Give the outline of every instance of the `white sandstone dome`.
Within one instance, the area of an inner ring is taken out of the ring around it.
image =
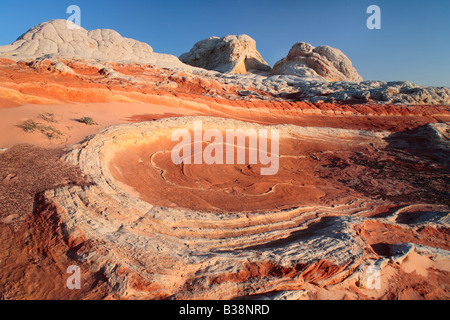
[[[229,35],[221,38],[213,37],[197,42],[189,52],[181,55],[180,60],[185,63],[195,67],[227,73],[245,74],[249,72],[253,73],[268,72],[271,68],[264,60],[257,50],[255,40],[247,35]]]
[[[343,81],[360,82],[364,80],[358,73],[347,56],[338,49],[327,46],[314,47],[310,44],[303,42],[297,42],[291,49],[286,57],[276,63],[271,74],[280,75],[295,75],[301,77],[321,77],[329,81]]]
[[[169,67],[187,68],[175,56],[164,54],[155,53],[150,45],[139,41],[123,37],[118,32],[108,29],[99,29],[89,31],[74,24],[66,20],[50,20],[52,21],[42,23],[32,28],[20,37],[12,44],[5,46],[0,46],[0,57],[6,57],[17,59],[59,58],[78,59],[90,59],[114,62],[127,62],[146,63],[163,67]]]

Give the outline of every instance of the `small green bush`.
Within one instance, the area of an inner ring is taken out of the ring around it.
[[[59,138],[65,135],[59,130],[53,127],[48,125],[44,125],[33,120],[27,120],[18,126],[21,127],[25,132],[32,133],[36,131],[36,130],[47,136],[48,140],[49,139]]]
[[[83,123],[87,125],[99,125],[90,117],[84,117],[80,119],[79,118],[78,122]]]

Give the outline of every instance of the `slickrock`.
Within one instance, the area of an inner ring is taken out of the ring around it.
[[[245,74],[249,72],[258,73],[269,71],[271,68],[264,60],[257,50],[255,41],[247,35],[229,35],[221,38],[213,37],[197,42],[189,52],[184,54],[179,57],[182,62],[197,67],[227,73]]]
[[[340,50],[326,46],[314,47],[306,42],[299,42],[294,45],[289,52],[288,56],[276,63],[271,74],[288,75],[294,75],[302,77],[313,78],[321,77],[329,81],[340,81],[361,82],[363,79],[352,65],[351,61]]]

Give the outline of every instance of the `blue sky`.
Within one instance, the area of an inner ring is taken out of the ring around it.
[[[256,40],[258,50],[270,66],[286,55],[293,44],[299,41],[308,42],[315,46],[326,45],[338,48],[348,56],[365,80],[407,80],[423,85],[450,86],[450,0],[429,0],[425,1],[405,0],[325,0],[318,1],[304,0],[228,0],[224,1],[206,0],[126,0],[88,0],[58,0],[17,0],[0,2],[0,45],[9,44],[31,27],[45,21],[69,17],[65,10],[73,3],[81,8],[83,27],[89,30],[100,28],[114,29],[124,36],[148,43],[158,52],[179,55],[190,50],[195,42],[211,36],[222,36],[230,34],[247,34]],[[382,30],[369,30],[366,26],[366,9],[371,3],[381,7]]]

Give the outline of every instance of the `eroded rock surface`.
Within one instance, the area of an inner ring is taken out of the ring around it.
[[[271,74],[290,75],[294,75],[307,78],[313,78],[321,77],[329,81],[338,81],[361,82],[363,79],[352,65],[351,60],[338,49],[327,46],[314,47],[308,43],[302,42],[297,42],[291,49],[286,57],[276,63]]]
[[[249,72],[257,73],[269,71],[271,68],[264,60],[257,50],[255,41],[247,35],[229,35],[221,38],[213,37],[197,42],[190,51],[180,56],[180,60],[185,63],[197,67],[227,73],[245,74]]]
[[[224,299],[257,296],[272,297],[274,292],[284,292],[281,296],[289,295],[313,298],[321,289],[332,290],[354,286],[354,298],[362,298],[368,293],[367,266],[377,265],[381,270],[395,268],[411,254],[448,263],[448,208],[440,182],[423,194],[413,189],[422,187],[416,183],[430,183],[449,175],[440,169],[423,166],[429,156],[416,154],[416,162],[409,162],[413,155],[403,155],[393,151],[390,133],[324,128],[308,128],[283,125],[277,126],[283,141],[280,159],[280,175],[276,175],[261,189],[252,169],[245,165],[232,165],[224,172],[221,167],[210,167],[207,180],[189,174],[197,170],[196,165],[172,166],[166,163],[163,168],[156,158],[171,151],[163,142],[174,128],[191,128],[194,121],[203,121],[204,129],[251,128],[258,129],[264,126],[234,120],[200,117],[185,117],[111,127],[72,149],[65,159],[78,166],[91,180],[88,186],[69,186],[45,192],[38,201],[46,208],[54,208],[66,242],[72,243],[71,256],[81,264],[90,265],[92,273],[100,273],[107,281],[110,293],[119,298]],[[296,182],[297,196],[280,206],[265,189],[283,189],[285,172],[292,170],[293,162],[299,162],[294,167],[306,174],[316,172],[308,181]],[[377,169],[371,161],[394,167],[395,172],[386,167],[381,171],[386,177],[377,180],[367,179],[368,171]],[[217,203],[215,199],[226,198],[229,190],[233,190],[234,203]],[[392,283],[376,294],[386,298],[393,292]],[[448,297],[448,290],[435,283],[434,288]],[[398,173],[402,171],[412,176],[407,181]],[[447,129],[437,126],[429,128],[439,133]],[[444,267],[441,275],[449,279]],[[143,150],[129,156],[137,148]],[[386,230],[379,234],[377,228]],[[319,198],[309,197],[315,193]]]

